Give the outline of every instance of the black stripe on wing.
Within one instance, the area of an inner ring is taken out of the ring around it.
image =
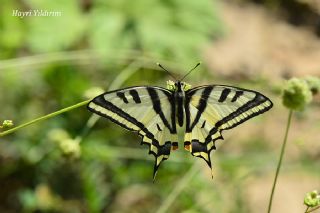
[[[116,93],[117,96],[121,99],[122,99],[123,102],[127,104],[129,103],[127,99],[124,94],[124,92],[120,92],[120,91]]]
[[[232,102],[236,102],[238,98],[242,96],[244,93],[242,90],[237,90],[231,101]]]
[[[208,143],[212,140],[211,137],[213,135],[218,131],[220,131],[220,133],[224,130],[230,129],[235,127],[241,124],[249,119],[265,112],[272,108],[273,104],[270,99],[258,92],[254,91],[249,91],[255,93],[255,97],[242,106],[237,109],[237,110],[216,123],[214,127],[210,130],[209,134],[204,142]],[[267,101],[268,101],[270,102],[270,106],[264,108],[245,117],[238,122],[237,122],[230,126],[224,129],[219,129],[222,125],[235,118],[247,111],[248,111],[253,108]]]
[[[218,101],[219,102],[224,102],[227,98],[229,94],[231,91],[231,89],[227,88],[223,89],[223,90]]]
[[[141,100],[139,95],[137,91],[138,90],[132,89],[129,91],[129,93],[132,97],[134,101],[136,104],[140,104],[141,102]]]
[[[171,133],[176,133],[175,114],[175,104],[174,99],[172,94],[170,94],[164,93],[166,94],[171,105],[171,124],[170,126],[169,122],[164,115],[159,97],[156,90],[154,88],[150,87],[148,87],[147,90],[150,96],[153,106],[154,111],[159,115],[161,119],[165,126],[169,129]]]
[[[186,132],[191,132],[192,130],[198,122],[207,105],[207,102],[210,95],[214,87],[213,86],[211,87],[206,87],[203,91],[200,98],[198,106],[196,107],[198,110],[197,114],[192,124],[190,124],[190,111],[189,106],[192,95],[197,91],[194,91],[188,94],[187,99],[185,102],[186,120]]]

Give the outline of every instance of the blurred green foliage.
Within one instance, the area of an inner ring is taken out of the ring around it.
[[[74,0],[67,1],[59,0],[55,1],[27,0],[22,2],[4,0],[0,13],[1,17],[0,22],[1,29],[0,40],[2,58],[15,56],[23,47],[32,53],[41,53],[74,49],[85,46],[91,49],[97,50],[106,60],[111,55],[119,55],[124,50],[136,50],[145,55],[149,55],[181,62],[189,62],[199,58],[202,49],[206,43],[222,34],[222,26],[215,9],[215,2],[207,0],[191,1],[167,0],[162,1],[152,0],[138,0],[134,1],[114,0],[103,1],[97,0],[80,1]],[[12,16],[13,10],[24,11],[32,11],[38,9],[61,12],[61,17],[57,16],[37,17],[33,16],[20,18]]]

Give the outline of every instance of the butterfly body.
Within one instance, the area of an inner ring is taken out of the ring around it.
[[[185,83],[178,81],[175,83],[175,87],[176,89],[173,94],[176,106],[176,116],[179,126],[182,127],[183,125],[184,118],[185,114],[184,108],[185,98],[185,92],[183,88]]]
[[[215,141],[223,138],[221,134],[223,130],[230,129],[249,119],[270,109],[273,104],[267,97],[255,91],[224,85],[215,85],[201,86],[193,88],[190,85],[180,81],[174,82],[168,81],[167,89],[159,87],[143,86],[131,87],[104,93],[94,98],[88,105],[88,109],[93,112],[114,122],[127,129],[138,133],[142,138],[142,144],[149,144],[149,154],[155,155],[155,163],[153,177],[155,178],[156,173],[162,161],[168,159],[171,151],[178,148],[178,143],[177,128],[185,127],[184,146],[193,156],[203,158],[211,169],[210,152],[215,148]]]

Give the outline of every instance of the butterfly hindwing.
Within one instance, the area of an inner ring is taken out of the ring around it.
[[[172,144],[176,145],[178,140],[176,132],[175,113],[175,105],[172,92],[163,88],[157,87],[150,87],[141,86],[137,87],[132,87],[105,93],[94,98],[88,105],[89,110],[99,115],[109,119],[115,123],[131,131],[138,132],[142,139],[142,144],[149,144],[149,154],[153,154],[155,156],[154,179],[161,162],[169,157]]]
[[[211,168],[210,152],[215,148],[215,141],[218,139],[223,139],[221,132],[223,130],[230,129],[253,117],[258,115],[270,109],[273,104],[267,97],[255,91],[243,89],[235,87],[220,85],[212,85],[208,86],[200,86],[186,91],[186,100],[185,104],[186,120],[185,147],[188,148],[192,155],[203,158]]]

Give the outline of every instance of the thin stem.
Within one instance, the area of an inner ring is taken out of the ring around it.
[[[101,58],[99,55],[97,50],[89,49],[84,50],[68,51],[57,52],[42,54],[34,55],[3,60],[0,61],[0,69],[6,69],[18,67],[23,66],[23,67],[28,66],[36,66],[55,62],[68,61],[76,61],[82,63],[88,63],[90,64],[96,62],[92,59],[97,59]],[[123,59],[135,57],[142,55],[138,51],[130,50],[125,50],[121,52],[124,56]],[[117,58],[115,55],[114,58]]]
[[[9,59],[3,60],[0,61],[0,70],[10,69],[18,67],[35,67],[55,62],[70,61],[74,61],[83,65],[88,64],[96,63],[95,59],[96,60],[102,60],[98,50],[88,49],[83,49],[85,50],[67,51],[57,52],[42,54],[28,56]],[[154,65],[155,59],[163,58],[161,56],[146,52],[142,53],[138,51],[129,49],[124,49],[119,54],[110,56],[110,61],[114,61],[122,63],[127,63],[128,60],[138,60],[146,62],[153,65],[143,65],[146,67],[154,69]],[[176,69],[181,69],[181,66],[177,63],[161,59],[165,64]],[[0,72],[0,77],[4,72]],[[14,72],[20,72],[19,70]],[[112,52],[112,49],[109,50]]]
[[[314,211],[320,208],[320,206],[316,207],[312,209],[311,208],[308,212],[307,210],[309,209],[309,207],[307,208],[306,213],[309,213]]]
[[[142,67],[142,62],[138,61],[135,61],[130,64],[122,71],[121,72],[110,85],[109,90],[113,90],[117,89],[131,76]]]
[[[274,180],[270,197],[269,201],[268,210],[267,212],[270,213],[271,211],[272,204],[273,198],[274,193],[276,184],[277,183],[278,175],[279,174],[285,150],[288,136],[288,133],[290,128],[291,120],[293,112],[291,109],[289,112],[287,124],[286,129],[285,135],[282,146],[280,156],[278,163],[276,172]]]
[[[307,213],[310,207],[308,205],[305,211],[305,213]]]
[[[37,118],[25,123],[13,128],[6,131],[0,133],[0,137],[2,137],[6,135],[10,134],[20,129],[30,125],[34,123],[42,121],[50,118],[63,113],[74,109],[85,105],[89,103],[90,100],[87,100],[76,104],[62,109],[52,113],[46,115],[41,117]]]
[[[189,170],[182,178],[166,199],[161,205],[156,213],[163,213],[167,212],[169,208],[178,196],[183,190],[190,182],[192,178],[197,172],[199,168],[199,166],[197,162],[195,161]]]

